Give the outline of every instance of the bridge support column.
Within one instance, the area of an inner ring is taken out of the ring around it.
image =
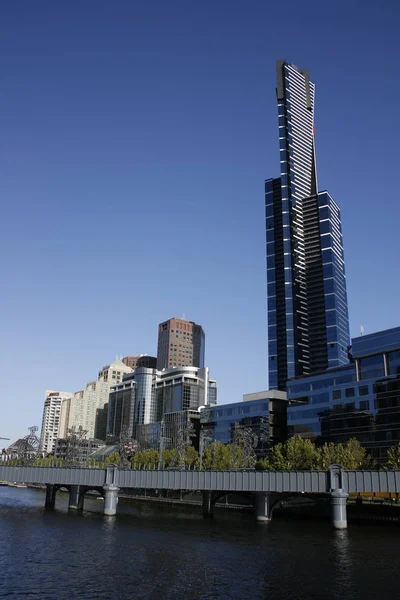
[[[257,521],[262,522],[268,522],[271,520],[270,511],[270,494],[262,492],[255,492],[255,513]]]
[[[212,492],[210,491],[204,491],[202,492],[203,498],[203,517],[213,517],[213,508],[214,508],[212,500]]]
[[[56,493],[54,489],[54,485],[50,484],[46,484],[46,490],[45,507],[48,508],[54,508],[55,504],[55,499]]]
[[[74,510],[83,510],[84,499],[84,495],[82,492],[82,486],[76,485],[69,485],[69,497],[68,508]]]
[[[337,489],[332,491],[331,492],[331,514],[332,524],[334,528],[342,530],[347,528],[347,502],[348,494],[345,490],[341,489]]]
[[[118,499],[118,495],[119,489],[116,485],[112,484],[106,484],[103,486],[104,494],[104,516],[113,516],[116,514]]]

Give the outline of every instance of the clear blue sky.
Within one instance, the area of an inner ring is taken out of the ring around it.
[[[41,423],[45,388],[77,391],[117,354],[156,353],[158,322],[183,314],[204,326],[206,334],[206,361],[218,383],[220,403],[239,401],[243,394],[267,388],[267,366],[264,204],[263,179],[278,175],[278,139],[275,91],[275,59],[283,58],[309,70],[316,87],[317,157],[320,189],[328,189],[341,206],[352,334],[356,336],[362,323],[366,333],[399,325],[399,236],[398,157],[400,77],[399,72],[398,2],[267,2],[263,0],[142,0],[60,0],[3,2],[0,8],[0,53],[2,57],[0,86],[1,302],[0,436],[15,438],[25,434],[28,426]]]

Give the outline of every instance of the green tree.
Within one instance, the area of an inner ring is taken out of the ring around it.
[[[214,442],[207,448],[203,454],[203,468],[207,470],[213,469],[214,470],[229,470],[231,467],[231,455],[230,448],[220,442]]]
[[[245,454],[242,447],[234,444],[230,444],[226,446],[229,451],[230,459],[230,466],[229,468],[233,469],[238,468],[242,468],[240,467],[246,468],[252,466],[248,463],[245,463],[243,455]]]
[[[370,469],[373,465],[372,461],[365,448],[361,446],[360,442],[356,438],[352,438],[344,444],[333,444],[332,442],[325,444],[318,451],[318,469],[327,470],[331,464],[338,464],[348,470]]]
[[[140,451],[131,458],[131,462],[132,468],[139,469],[153,469],[158,467],[159,461],[159,451],[155,449],[149,449]]]
[[[389,449],[387,453],[387,460],[385,464],[385,468],[391,470],[399,470],[400,468],[400,441],[397,445]]]
[[[280,443],[275,445],[271,450],[268,456],[257,463],[257,468],[265,470],[309,470],[317,468],[318,464],[318,451],[314,444],[311,440],[302,438],[298,436],[293,436],[287,440],[284,444]]]
[[[198,468],[199,464],[199,454],[195,448],[191,445],[185,448],[185,467],[189,469],[190,468],[191,469]]]
[[[269,469],[278,470],[305,470],[316,469],[318,462],[318,452],[315,446],[311,440],[302,438],[298,436],[293,436],[287,440],[284,444],[278,444],[273,447],[268,457],[267,462]]]
[[[249,464],[245,464],[243,457],[243,448],[234,444],[223,444],[220,442],[214,442],[204,451],[202,465],[205,470],[228,470],[238,468],[252,466]]]
[[[286,444],[286,455],[288,463],[292,465],[291,468],[295,470],[304,470],[315,469],[317,465],[318,453],[314,443],[311,440],[302,438],[298,436],[290,437]]]
[[[327,470],[331,464],[340,464],[339,459],[343,453],[342,450],[338,451],[338,447],[332,442],[328,442],[330,443],[325,443],[322,447],[318,449],[318,469],[323,470]]]
[[[175,456],[176,452],[174,450],[170,449],[164,449],[162,453],[162,461],[164,468],[172,467],[175,463]]]
[[[60,467],[64,465],[64,461],[60,458],[56,458],[56,459],[52,456],[48,456],[46,457],[36,458],[33,462],[33,466],[48,467],[50,467],[55,466]]]
[[[119,452],[114,452],[112,453],[106,457],[104,461],[105,465],[110,464],[115,464],[119,465],[120,463],[120,456]]]

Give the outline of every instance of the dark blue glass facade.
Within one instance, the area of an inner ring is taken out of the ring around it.
[[[265,182],[268,317],[268,353],[269,389],[285,390],[287,380],[294,377],[305,376],[317,371],[348,363],[347,350],[349,343],[346,284],[344,265],[340,210],[328,192],[317,193],[317,182],[314,137],[314,85],[309,79],[308,72],[282,61],[277,62],[277,91],[280,159],[280,178],[270,179]]]
[[[287,400],[271,399],[266,393],[265,398],[240,402],[205,408],[200,411],[200,428],[207,431],[210,440],[228,444],[233,442],[234,429],[236,424],[250,428],[258,439],[258,454],[266,453],[272,445],[285,440],[287,435]]]
[[[346,366],[327,370],[315,375],[288,381],[288,434],[311,438],[319,444],[327,442],[342,443],[353,437],[358,439],[378,462],[384,462],[388,449],[400,441],[400,327],[352,339],[351,363]]]
[[[324,191],[318,194],[319,229],[323,278],[324,310],[326,333],[328,368],[348,364],[348,347],[350,342],[347,294],[340,209],[328,192]]]

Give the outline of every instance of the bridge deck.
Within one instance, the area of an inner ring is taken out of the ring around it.
[[[251,471],[161,471],[127,470],[112,468],[105,469],[54,467],[24,467],[0,466],[0,481],[66,485],[102,486],[106,483],[112,483],[120,487],[126,488],[206,490],[257,492],[303,493],[328,493],[331,484],[330,471],[273,471],[269,472]],[[342,471],[342,488],[349,492],[400,492],[400,471]]]

